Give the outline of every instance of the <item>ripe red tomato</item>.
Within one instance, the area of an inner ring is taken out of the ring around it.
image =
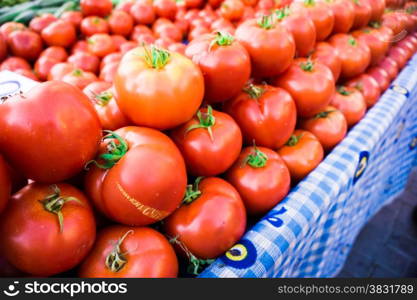
[[[133,17],[129,14],[123,11],[119,10],[114,10],[108,19],[108,23],[110,28],[110,30],[113,34],[125,36],[125,37],[129,36],[133,29],[134,23]]]
[[[290,7],[296,11],[298,11],[301,13],[306,13],[310,17],[314,24],[316,29],[316,37],[317,41],[323,41],[332,33],[335,20],[333,12],[327,3],[314,0],[306,0],[303,2],[293,2]]]
[[[231,166],[238,156],[242,145],[242,133],[233,118],[226,114],[218,111],[214,111],[209,105],[208,109],[200,109],[194,118],[172,131],[171,136],[183,155],[188,171],[192,174],[198,176],[212,176],[220,174],[224,172]]]
[[[355,88],[360,91],[363,96],[367,106],[369,108],[375,104],[378,101],[381,94],[381,90],[377,81],[372,77],[366,74],[361,74],[360,76],[353,78],[347,82],[346,81],[346,86]]]
[[[105,19],[98,17],[94,16],[90,16],[82,20],[80,27],[81,32],[84,36],[88,37],[99,33],[105,33],[103,34],[109,33],[109,27],[108,23]]]
[[[91,165],[86,177],[85,189],[95,205],[101,212],[114,221],[127,225],[141,226],[151,224],[163,219],[173,212],[179,205],[185,192],[187,179],[184,161],[179,150],[169,138],[159,131],[150,128],[129,126],[122,128],[105,136],[101,145],[97,163]]]
[[[369,22],[372,16],[372,8],[370,2],[370,0],[350,0],[353,2],[354,6],[355,16],[353,25],[352,29],[358,29],[363,27],[367,25]]]
[[[339,56],[337,49],[326,42],[317,43],[313,53],[311,54],[311,58],[315,61],[320,63],[328,67],[332,72],[335,82],[337,81],[340,75],[342,66],[342,62]]]
[[[78,273],[80,277],[85,278],[151,278],[176,277],[178,272],[178,262],[174,250],[166,238],[160,233],[153,229],[145,227],[130,227],[117,225],[105,228],[98,234],[96,243],[92,250],[82,264]]]
[[[369,27],[365,27],[352,33],[352,35],[359,41],[361,41],[369,47],[371,56],[370,66],[374,66],[378,64],[385,56],[387,51],[388,51],[387,44],[382,38],[381,33],[377,30]]]
[[[189,31],[188,37],[188,41],[191,41],[200,36],[205,34],[209,34],[210,32],[210,30],[206,27],[196,27]]]
[[[0,126],[3,130],[0,139],[0,147],[5,158],[15,168],[29,178],[39,182],[58,182],[70,178],[82,170],[86,162],[90,160],[95,154],[101,138],[101,129],[99,120],[89,100],[80,90],[66,83],[57,81],[52,81],[38,84],[26,93],[13,96],[6,100],[0,107]],[[21,126],[22,119],[26,121],[26,126]]]
[[[382,17],[382,22],[381,24],[382,26],[390,28],[393,32],[394,37],[398,35],[399,36],[403,35],[401,34],[405,27],[405,25],[404,21],[395,11],[391,11],[391,12],[384,13]]]
[[[81,90],[82,90],[89,84],[97,80],[96,74],[95,76],[94,73],[84,71],[76,68],[76,69],[69,73],[68,73],[62,77],[62,81],[70,84],[77,87]]]
[[[0,67],[1,72],[2,71],[5,70],[14,71],[20,69],[24,69],[31,70],[31,66],[30,65],[25,59],[18,57],[10,56],[3,61]]]
[[[29,28],[35,32],[40,33],[41,33],[43,29],[53,22],[57,20],[57,16],[56,18],[53,14],[46,13],[32,19],[29,24]]]
[[[229,34],[219,32],[216,34],[209,34],[198,37],[188,44],[185,53],[201,70],[203,74],[205,83],[205,94],[204,98],[208,103],[221,102],[232,98],[239,94],[246,83],[249,79],[251,71],[250,56],[244,47]]]
[[[350,30],[352,28],[355,16],[355,7],[352,0],[327,0],[329,6],[333,13],[335,18],[334,25],[332,32],[333,34],[340,33],[348,33]]]
[[[66,61],[68,57],[68,55],[66,51],[63,47],[55,46],[51,46],[42,51],[42,52],[40,55],[40,57],[47,57],[52,58],[60,62]]]
[[[257,77],[271,77],[276,76],[284,72],[292,63],[295,53],[295,43],[291,34],[280,24],[276,22],[272,16],[265,16],[258,20],[254,19],[245,21],[237,27],[235,34],[236,39],[248,50],[252,63],[252,74]]]
[[[380,67],[386,71],[389,76],[390,81],[391,80],[394,80],[397,76],[399,72],[399,68],[397,62],[392,59],[393,58],[386,56],[388,57],[384,57],[380,63],[379,62],[378,67]]]
[[[40,80],[45,81],[46,81],[50,72],[54,65],[59,64],[57,63],[61,62],[49,56],[40,56],[36,62],[34,66],[34,69],[35,73]]]
[[[323,147],[325,151],[331,151],[337,144],[341,142],[346,135],[347,131],[347,122],[342,112],[331,106],[327,106],[323,111],[319,113],[315,116],[311,118],[302,120],[300,124],[301,128],[310,132],[314,134],[319,141]]]
[[[88,72],[97,73],[99,69],[99,67],[100,61],[98,57],[94,55],[87,52],[78,52],[68,57],[67,61],[75,66],[75,68],[80,69],[83,71]]]
[[[111,13],[113,7],[112,2],[111,0],[81,0],[80,3],[81,10],[84,16],[96,16],[105,17]]]
[[[388,57],[392,58],[398,65],[399,69],[402,69],[405,65],[407,62],[409,57],[409,53],[404,49],[400,47],[396,46],[395,46],[391,48],[388,53]]]
[[[100,71],[99,78],[104,81],[107,82],[113,83],[114,79],[115,76],[120,63],[121,62],[114,62],[112,63],[106,64]]]
[[[10,34],[15,31],[25,30],[27,29],[25,25],[21,23],[15,22],[7,22],[3,24],[2,24],[0,28],[0,33],[5,41],[7,42]]]
[[[127,43],[127,39],[123,36],[119,35],[111,35],[111,38],[116,50],[116,51],[120,51],[120,47],[125,43]]]
[[[121,61],[123,54],[119,52],[115,52],[105,56],[101,61],[100,66],[100,70],[102,69],[108,64],[116,62],[118,63]]]
[[[44,41],[50,46],[60,46],[65,48],[70,46],[75,43],[76,39],[76,31],[74,25],[73,25],[67,21],[61,20],[57,20],[52,23],[42,30],[41,35]]]
[[[226,174],[227,179],[237,190],[241,196],[249,215],[255,215],[259,216],[266,213],[285,198],[289,191],[291,182],[290,173],[284,162],[276,152],[268,148],[260,147],[248,147],[243,149],[238,159]]]
[[[205,259],[215,258],[222,254],[235,244],[242,236],[245,230],[246,224],[246,214],[244,205],[239,194],[233,186],[224,180],[216,177],[202,179],[200,177],[194,184],[187,187],[187,191],[182,206],[178,209],[169,217],[164,221],[164,230],[168,236],[175,240],[179,251],[196,258]],[[197,264],[194,269],[199,269]]]
[[[244,138],[245,144],[251,144],[255,141],[256,145],[276,149],[284,144],[290,137],[295,128],[296,120],[296,108],[295,103],[290,94],[283,89],[265,85],[250,85],[231,101],[226,102],[224,109],[229,114],[235,119],[242,131]]]
[[[66,183],[50,185],[38,183],[33,183],[26,186],[12,197],[9,204],[0,221],[1,242],[6,259],[22,271],[29,274],[42,277],[54,275],[71,269],[81,262],[93,246],[96,232],[96,226],[93,212],[85,196],[79,190]]]
[[[9,172],[8,167],[5,161],[1,155],[0,156],[0,187],[1,185],[0,194],[0,214],[4,211],[8,203],[11,192],[12,187],[12,183]]]
[[[365,114],[367,106],[363,96],[360,91],[354,88],[350,87],[343,86],[339,86],[334,94],[334,95],[330,104],[342,112],[346,119],[348,127],[352,127],[361,120]]]
[[[124,11],[128,13],[130,13],[131,6],[132,7],[136,1],[134,0],[127,0],[125,1],[120,1],[117,5],[115,9],[115,10],[119,10]]]
[[[136,23],[137,24],[148,25],[153,24],[156,18],[156,16],[153,5],[152,4],[144,2],[145,1],[138,1],[133,4],[130,10],[130,13],[133,17]]]
[[[281,20],[281,24],[291,33],[294,39],[296,47],[296,55],[300,57],[305,57],[309,55],[314,48],[316,41],[316,30],[313,21],[305,14],[295,13],[288,9],[282,9],[277,11],[276,12],[276,17]]]
[[[30,61],[36,60],[42,51],[43,47],[41,37],[37,33],[27,30],[22,31],[16,31],[10,34],[8,41],[8,45],[11,52],[14,56],[18,56]]]
[[[223,18],[219,18],[210,25],[212,31],[216,31],[227,32],[233,35],[235,28],[232,22]]]
[[[51,67],[50,72],[48,75],[48,79],[49,81],[54,80],[60,80],[66,75],[71,72],[75,70],[75,67],[70,63],[62,62],[64,63],[58,63]]]
[[[83,16],[81,12],[77,11],[66,11],[61,15],[60,19],[67,21],[73,24],[76,29],[79,29],[82,21],[83,20]]]
[[[386,1],[384,0],[368,0],[370,4],[372,9],[370,21],[379,21],[384,13],[386,5]]]
[[[155,27],[154,31],[155,37],[160,38],[166,38],[171,40],[174,42],[179,42],[181,41],[183,36],[181,30],[174,24],[170,22],[168,23],[169,22],[162,24],[159,26]]]
[[[224,0],[220,6],[219,12],[220,16],[228,20],[233,21],[239,21],[243,15],[245,5],[243,4],[241,0]]]
[[[187,46],[185,44],[181,43],[174,43],[168,46],[168,50],[172,52],[176,52],[180,54],[185,55],[186,48]]]
[[[91,36],[88,40],[88,49],[90,53],[101,58],[111,53],[116,52],[116,49],[112,39],[110,35],[103,33],[99,33]]]
[[[0,33],[0,62],[1,62],[6,58],[8,53],[7,52],[7,44],[4,39],[1,35]]]
[[[292,180],[297,181],[301,180],[317,167],[322,160],[324,153],[323,148],[318,139],[310,132],[303,130],[295,130],[288,142],[278,150],[278,153],[284,161],[290,172]]]
[[[390,83],[390,81],[388,73],[383,69],[379,67],[373,67],[367,70],[367,74],[374,78],[377,82],[379,85],[381,92],[383,92],[389,87]]]
[[[125,54],[121,61],[114,80],[118,104],[123,113],[135,124],[160,129],[166,129],[175,127],[191,119],[201,104],[204,93],[204,78],[198,67],[187,58],[179,54],[152,47],[138,47]]]
[[[153,3],[153,7],[155,12],[158,17],[163,18],[174,20],[177,12],[176,0],[155,0]]]
[[[369,47],[361,41],[357,40],[353,36],[345,34],[336,34],[330,38],[329,43],[333,46],[338,50],[339,56],[342,62],[341,77],[346,78],[350,78],[354,77],[363,73],[370,63],[371,59],[371,53]]]
[[[71,49],[71,53],[73,54],[77,52],[88,52],[88,44],[86,40],[79,40],[73,45]]]
[[[126,126],[130,123],[122,113],[119,108],[117,104],[113,90],[111,87],[111,83],[105,82],[97,81],[92,83],[85,87],[83,91],[89,98],[91,102],[92,102],[100,120],[103,129],[108,130],[115,130]]]
[[[292,64],[285,74],[273,80],[274,85],[282,88],[289,92],[293,98],[297,107],[297,114],[302,117],[311,117],[323,110],[329,103],[333,94],[335,82],[331,70],[322,64],[303,58],[297,58]]]

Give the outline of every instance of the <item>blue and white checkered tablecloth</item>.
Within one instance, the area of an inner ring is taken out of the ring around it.
[[[342,267],[356,237],[363,225],[382,207],[394,199],[404,188],[413,165],[417,165],[417,55],[408,64],[374,107],[369,111],[364,119],[352,129],[342,143],[336,147],[312,173],[294,188],[286,198],[247,232],[238,244],[217,260],[202,273],[199,277],[331,277],[336,275]]]

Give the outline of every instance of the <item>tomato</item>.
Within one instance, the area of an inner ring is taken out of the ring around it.
[[[368,0],[368,1],[370,4],[372,9],[370,21],[379,21],[384,13],[386,4],[385,1],[386,0]]]
[[[119,223],[139,226],[151,224],[163,219],[173,212],[179,205],[185,192],[187,179],[184,161],[179,150],[169,138],[159,131],[144,127],[136,127],[132,126],[122,128],[104,137],[99,152],[97,166],[92,164],[86,176],[85,189],[98,209],[109,218]]]
[[[198,8],[202,6],[204,1],[202,0],[185,0],[186,6],[188,8]]]
[[[275,1],[273,0],[259,0],[257,4],[257,10],[269,10],[274,8],[275,6]]]
[[[70,63],[62,62],[64,63],[58,63],[53,66],[52,67],[48,75],[48,80],[61,80],[64,76],[73,71],[74,71],[75,67]]]
[[[191,60],[179,54],[152,47],[138,47],[125,54],[121,61],[114,80],[118,104],[122,112],[135,124],[160,129],[168,129],[179,125],[191,119],[201,104],[204,94],[204,78],[198,67],[193,64]]]
[[[248,147],[243,149],[238,159],[226,174],[227,179],[237,190],[241,196],[249,215],[261,215],[266,213],[285,198],[289,191],[291,182],[290,173],[284,162],[276,152],[268,148],[260,147]]]
[[[7,44],[1,35],[0,36],[0,62],[2,62],[7,56]]]
[[[51,46],[42,51],[42,52],[40,55],[40,57],[47,57],[52,58],[58,61],[62,62],[67,60],[68,56],[67,52],[66,51],[63,47],[55,46]]]
[[[371,58],[370,65],[373,66],[377,65],[385,56],[387,51],[388,51],[387,47],[387,43],[383,40],[381,34],[378,30],[366,27],[354,32],[353,31],[352,36],[355,37],[358,41],[362,42],[368,46],[370,50]]]
[[[103,229],[98,235],[96,243],[92,250],[79,269],[79,276],[83,278],[153,278],[176,277],[178,272],[178,261],[174,250],[166,238],[160,233],[153,229],[145,227],[131,227],[115,225]]]
[[[129,121],[126,118],[121,112],[116,102],[114,93],[111,88],[111,83],[105,82],[101,82],[97,81],[92,83],[85,87],[83,91],[89,98],[92,103],[93,103],[103,129],[108,130],[115,130],[125,126],[129,125]]]
[[[388,53],[388,57],[392,58],[398,65],[398,66],[401,70],[405,65],[407,62],[409,54],[406,50],[400,47],[396,46],[395,46],[391,48]]]
[[[110,30],[113,34],[120,35],[127,37],[131,33],[133,29],[134,23],[133,17],[129,14],[123,11],[118,10],[114,10],[108,19],[108,23],[110,28]]]
[[[104,19],[99,17],[92,16],[85,18],[81,23],[80,28],[81,32],[84,36],[89,37],[95,34],[101,33],[105,34],[109,33],[110,29],[108,22]]]
[[[210,32],[210,30],[206,27],[196,27],[196,28],[191,29],[188,35],[188,41],[191,41],[198,37],[203,35],[211,33]]]
[[[317,41],[322,41],[326,39],[330,35],[333,30],[335,19],[333,12],[330,8],[328,4],[314,0],[304,0],[304,2],[293,2],[290,7],[295,11],[299,11],[302,13],[306,13],[310,17],[314,24],[316,29],[316,37]]]
[[[120,51],[120,47],[125,43],[127,42],[127,40],[124,36],[118,35],[111,35],[111,38],[113,43],[116,50],[116,51]]]
[[[327,2],[334,15],[335,20],[334,25],[332,32],[333,34],[340,33],[348,33],[352,27],[355,17],[355,7],[352,0],[327,0]]]
[[[228,20],[223,18],[219,18],[210,25],[211,26],[211,30],[216,31],[226,31],[231,34],[233,34],[234,30],[234,25]]]
[[[302,57],[308,56],[313,49],[316,42],[316,30],[313,22],[307,15],[298,13],[288,12],[287,13],[288,9],[283,9],[276,12],[277,18],[281,20],[281,24],[292,34],[295,42],[297,56]]]
[[[120,51],[123,55],[129,51],[137,47],[138,47],[139,44],[137,42],[131,41],[129,41],[120,46]]]
[[[109,54],[103,58],[100,64],[100,70],[102,69],[108,64],[116,62],[120,62],[122,58],[122,53],[116,52],[114,53]]]
[[[62,81],[70,84],[77,87],[82,90],[89,84],[97,80],[96,74],[95,76],[94,73],[84,71],[76,68],[76,69],[69,73],[63,76]]]
[[[172,43],[168,48],[168,50],[172,52],[176,52],[180,54],[185,55],[186,47],[186,45],[182,43]]]
[[[136,0],[128,0],[124,1],[120,1],[117,5],[115,9],[116,10],[120,10],[125,12],[130,13],[131,7],[134,5],[135,1]]]
[[[0,67],[1,72],[2,71],[5,70],[14,71],[18,69],[24,69],[31,70],[31,67],[29,63],[24,59],[23,58],[10,56],[3,61]]]
[[[294,101],[288,92],[282,89],[266,85],[251,85],[242,90],[241,94],[226,103],[224,110],[228,113],[235,119],[242,131],[245,144],[251,144],[255,141],[257,145],[270,148],[275,149],[283,145],[289,138],[294,130],[296,122],[296,107]]]
[[[244,205],[239,194],[231,184],[222,179],[213,177],[203,179],[199,178],[194,184],[187,187],[187,193],[183,202],[184,204],[165,220],[164,225],[164,230],[168,236],[174,240],[181,252],[193,257],[201,259],[212,259],[222,254],[235,244],[243,236],[246,225],[246,214]],[[199,265],[194,265],[194,273],[198,273]]]
[[[302,117],[311,117],[323,110],[329,103],[333,94],[335,82],[331,70],[322,64],[303,58],[297,58],[292,64],[288,70],[281,76],[273,80],[274,85],[282,88],[289,92],[296,103],[298,115]]]
[[[74,65],[74,67],[82,70],[88,72],[97,73],[99,69],[99,67],[100,61],[98,57],[94,55],[87,52],[78,52],[68,57],[68,62]]]
[[[58,182],[69,178],[81,171],[86,163],[95,155],[101,136],[100,122],[89,100],[80,90],[66,83],[57,81],[51,81],[37,85],[25,93],[13,96],[6,100],[0,107],[0,126],[3,130],[0,139],[0,147],[5,158],[15,168],[29,178],[39,182]],[[25,126],[21,126],[22,119],[26,121]]]
[[[378,67],[380,67],[386,71],[388,75],[390,80],[394,80],[397,76],[399,72],[399,68],[397,62],[396,62],[391,58],[387,56],[388,57],[383,58],[383,59],[378,65]]]
[[[322,160],[324,155],[323,148],[318,139],[310,132],[303,130],[295,130],[288,142],[282,147],[278,149],[278,153],[287,166],[290,172],[292,180],[297,181],[301,180],[317,167]]]
[[[156,16],[153,5],[142,1],[140,1],[134,3],[131,8],[130,13],[133,17],[136,23],[137,24],[148,25],[152,24],[155,20]]]
[[[386,90],[389,86],[390,85],[390,81],[388,73],[383,69],[379,67],[373,67],[367,70],[367,74],[374,78],[377,82],[382,92]]]
[[[73,26],[77,29],[79,29],[82,21],[83,19],[82,13],[78,11],[66,11],[61,15],[60,19],[67,21],[73,24]]]
[[[331,151],[335,146],[341,142],[346,135],[347,131],[347,122],[342,112],[331,106],[327,106],[323,111],[311,118],[302,120],[300,124],[301,128],[310,132],[314,134],[319,141],[323,147],[325,151]]]
[[[177,8],[175,0],[155,0],[153,3],[153,7],[155,12],[158,17],[163,18],[174,20],[177,12]]]
[[[371,18],[372,14],[372,8],[370,2],[370,0],[350,0],[353,2],[354,6],[355,16],[353,25],[352,29],[358,29],[363,27],[367,25],[369,22]]]
[[[229,34],[219,32],[216,34],[209,34],[200,36],[188,44],[185,53],[201,70],[204,76],[205,86],[205,94],[204,98],[208,103],[221,102],[229,99],[239,94],[241,90],[249,79],[251,71],[250,56],[244,47]]]
[[[403,39],[397,43],[396,46],[401,48],[407,51],[408,53],[407,58],[409,59],[415,52],[415,47],[412,42],[409,41],[405,39]]]
[[[353,36],[345,34],[336,34],[330,38],[329,43],[333,46],[338,50],[339,56],[342,62],[341,77],[346,78],[350,78],[354,77],[363,73],[370,63],[371,59],[371,53],[369,47],[361,41],[357,40]]]
[[[30,79],[37,81],[39,81],[39,78],[34,74],[32,70],[22,69],[18,69],[13,72],[16,73],[20,75],[24,76]]]
[[[182,33],[180,29],[173,24],[174,23],[169,22],[155,28],[154,33],[157,38],[167,38],[173,41],[174,42],[180,42],[182,39]]]
[[[76,39],[76,32],[75,28],[72,24],[67,21],[61,20],[57,20],[52,23],[43,29],[41,35],[44,41],[50,46],[55,46],[68,47],[75,43]]]
[[[144,25],[136,25],[133,29],[133,31],[131,35],[131,40],[136,40],[137,38],[137,36],[144,34],[148,34],[152,35],[153,33],[151,29],[148,26]]]
[[[258,20],[254,19],[246,21],[239,25],[235,33],[236,38],[248,51],[251,58],[252,66],[252,74],[257,77],[272,77],[283,73],[292,63],[295,53],[295,43],[293,38],[283,26],[275,21],[272,16],[265,16]]]
[[[378,101],[381,94],[381,90],[378,83],[374,78],[369,75],[365,74],[363,74],[359,76],[352,79],[347,82],[346,81],[346,86],[355,88],[360,91],[363,96],[367,106],[369,108],[375,104]]]
[[[104,33],[102,34],[98,33],[100,34],[95,34],[88,39],[88,49],[90,53],[101,58],[107,55],[116,51],[116,49],[112,39],[110,35]]]
[[[398,14],[394,12],[386,12],[382,17],[382,26],[390,28],[393,32],[394,37],[398,35],[401,36],[402,31],[404,30],[405,26],[404,19],[400,18]]]
[[[80,263],[88,253],[94,244],[96,228],[93,212],[85,196],[79,190],[66,183],[50,185],[38,183],[33,183],[28,185],[14,195],[10,200],[9,205],[0,222],[1,242],[4,247],[3,251],[7,260],[21,270],[32,275],[45,277],[57,274],[71,269]]]
[[[241,0],[224,0],[220,6],[220,16],[231,21],[236,21],[240,20],[243,14],[244,9],[244,5]]]
[[[7,42],[10,34],[15,31],[27,30],[25,29],[27,29],[25,25],[21,23],[15,22],[6,22],[0,26],[0,33],[5,41]]]
[[[327,42],[318,42],[315,48],[311,55],[311,57],[313,60],[326,66],[330,69],[333,75],[335,81],[337,81],[340,75],[342,66],[342,62],[339,56],[338,50]]]
[[[84,16],[97,16],[104,17],[110,14],[112,10],[113,6],[111,0],[81,0],[80,3],[81,10]]]
[[[9,199],[11,192],[12,187],[12,183],[9,172],[8,167],[5,161],[1,155],[0,156],[0,187],[1,185],[0,194],[0,214],[4,211],[9,200]]]
[[[43,29],[53,22],[57,20],[57,16],[56,18],[53,14],[46,13],[32,19],[29,24],[29,28],[35,32],[40,33],[41,33]]]
[[[342,112],[346,119],[347,125],[351,127],[360,121],[363,117],[365,115],[367,106],[363,96],[360,91],[354,88],[350,87],[343,86],[339,86],[334,94],[334,95],[330,104]]]
[[[59,63],[60,61],[49,56],[40,56],[36,62],[34,68],[35,73],[40,80],[45,81],[48,79],[48,75],[53,67],[55,65]]]
[[[40,36],[36,33],[28,30],[22,31],[16,31],[11,33],[8,40],[8,45],[11,52],[14,56],[22,57],[27,60],[32,61],[36,59],[40,54],[42,50],[42,40]]]
[[[88,52],[88,44],[86,40],[80,40],[76,42],[71,49],[71,53],[73,54],[77,52]]]
[[[114,62],[108,64],[101,69],[100,72],[99,78],[104,81],[113,83],[113,81],[120,63],[121,62]]]

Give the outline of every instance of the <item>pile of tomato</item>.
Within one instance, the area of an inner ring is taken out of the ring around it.
[[[291,188],[310,173],[377,101],[417,49],[417,17],[413,2],[376,0],[306,0],[301,2],[265,0],[154,0],[122,1],[114,8],[110,0],[81,0],[81,11],[67,11],[59,18],[48,13],[34,18],[28,27],[11,21],[0,26],[0,70],[9,70],[42,82],[29,91],[1,98],[0,109],[0,272],[2,276],[51,276],[71,273],[81,277],[176,277],[179,272],[196,274],[236,243],[247,230],[247,220],[260,218],[285,198]]]

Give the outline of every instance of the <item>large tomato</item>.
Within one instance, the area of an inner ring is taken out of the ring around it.
[[[209,105],[208,109],[200,109],[195,117],[172,132],[171,136],[181,151],[183,155],[188,169],[191,174],[199,176],[212,176],[220,174],[224,172],[231,166],[238,156],[240,152],[242,144],[242,135],[238,125],[230,116],[222,112],[214,111]]]
[[[254,140],[257,145],[270,148],[275,149],[283,145],[289,138],[294,130],[296,122],[296,108],[295,103],[290,94],[283,89],[274,87],[267,85],[254,85],[250,84],[237,97],[232,100],[227,102],[224,110],[228,113],[235,119],[242,131],[244,138],[245,144],[252,144]]]
[[[300,127],[314,134],[318,140],[319,140],[325,151],[331,151],[338,143],[342,141],[345,136],[347,132],[347,123],[345,118],[342,112],[331,106],[327,106],[323,111],[311,118],[302,120],[300,124]]]
[[[363,96],[365,101],[368,108],[372,106],[378,101],[381,94],[381,90],[378,83],[374,78],[369,75],[365,74],[360,75],[360,76],[353,78],[344,84],[346,85],[346,86],[355,88],[360,91]]]
[[[133,17],[129,14],[123,11],[119,10],[114,10],[108,19],[108,23],[110,28],[110,30],[113,34],[120,35],[127,37],[132,32],[134,23]]]
[[[74,69],[73,71],[64,75],[61,80],[72,85],[77,87],[81,90],[82,90],[88,85],[93,82],[97,80],[97,78],[95,74],[91,72],[87,72],[80,69]]]
[[[130,13],[133,17],[136,23],[137,24],[148,25],[152,24],[155,20],[156,16],[153,6],[149,3],[147,3],[144,1],[136,1],[132,6],[130,10]]]
[[[302,117],[311,117],[323,110],[329,103],[335,88],[335,83],[333,75],[329,68],[320,63],[303,58],[297,58],[292,64],[285,74],[274,79],[274,85],[282,88],[289,92],[296,103],[298,115]]]
[[[105,17],[111,13],[113,7],[112,2],[111,0],[81,0],[80,3],[81,10],[84,16],[96,16]]]
[[[156,15],[161,18],[165,18],[169,19],[174,20],[177,12],[176,0],[154,0],[153,5]]]
[[[243,15],[244,9],[245,6],[241,0],[224,0],[220,7],[219,12],[220,10],[220,16],[231,21],[239,21]]]
[[[100,59],[96,56],[90,53],[86,52],[77,52],[75,53],[69,57],[67,61],[75,66],[75,67],[87,72],[97,73],[99,69],[100,61]]]
[[[0,208],[0,214],[3,212],[6,207],[7,203],[9,199],[12,187],[12,183],[9,172],[8,167],[5,161],[1,155],[0,156]]]
[[[366,73],[375,79],[375,81],[377,81],[382,92],[386,90],[389,87],[390,83],[390,79],[389,75],[385,70],[380,67],[373,67],[369,69],[368,69]]]
[[[281,20],[281,24],[292,34],[295,42],[296,48],[296,55],[300,57],[305,57],[310,54],[313,49],[316,42],[316,29],[314,24],[310,17],[305,14],[294,12],[288,9],[283,9],[276,11],[276,17]]]
[[[73,24],[76,29],[78,30],[80,27],[83,17],[82,13],[78,11],[66,11],[61,15],[60,19],[67,21]]]
[[[335,19],[333,12],[330,8],[328,4],[324,2],[313,0],[305,0],[301,2],[296,1],[291,4],[291,8],[297,11],[305,12],[310,17],[314,24],[316,29],[316,37],[317,41],[322,41],[326,39],[330,35],[333,30]]]
[[[93,35],[88,38],[88,50],[93,54],[101,58],[105,57],[105,56],[114,52],[116,52],[116,46],[115,48],[114,42],[110,35],[109,35],[105,33],[98,33]]]
[[[41,182],[58,182],[69,178],[81,171],[86,163],[94,157],[100,142],[101,134],[100,122],[92,105],[84,94],[76,88],[68,84],[57,81],[51,81],[37,85],[26,93],[13,96],[0,105],[0,126],[2,130],[0,137],[0,147],[4,156],[11,165],[16,168],[28,178]],[[21,126],[23,121],[26,126]]]
[[[248,147],[243,149],[238,159],[228,171],[226,175],[227,179],[237,190],[241,196],[249,215],[255,215],[259,216],[269,211],[287,195],[290,188],[290,181],[291,183],[290,173],[284,162],[276,152],[268,148],[260,147]]]
[[[108,22],[104,19],[99,17],[94,16],[90,16],[82,20],[80,27],[81,32],[84,36],[88,37],[99,33],[108,33],[110,29],[109,28]]]
[[[245,231],[246,223],[246,214],[244,205],[239,194],[231,184],[222,179],[214,177],[206,178],[202,180],[200,176],[194,184],[187,187],[187,192],[182,206],[173,213],[164,223],[164,230],[168,236],[172,238],[179,247],[176,247],[190,257],[193,256],[200,259],[208,259],[215,258],[222,254],[235,244],[241,237]]]
[[[353,36],[360,42],[362,42],[368,46],[370,50],[371,57],[370,66],[374,66],[378,64],[385,56],[387,51],[388,51],[387,44],[383,39],[379,30],[373,29],[369,27],[365,27],[352,33],[352,37]]]
[[[349,78],[354,77],[363,73],[368,66],[371,60],[371,53],[369,47],[361,41],[359,41],[350,35],[344,34],[336,34],[330,38],[329,42],[333,46],[338,50],[339,56],[342,62],[341,77],[345,78]]]
[[[348,33],[350,30],[352,28],[355,16],[355,8],[353,2],[350,0],[327,0],[329,6],[333,13],[335,18],[334,26],[332,32],[333,34],[340,33]]]
[[[68,47],[75,43],[76,39],[76,30],[73,24],[67,21],[62,20],[58,20],[53,22],[43,29],[41,35],[44,41],[50,46],[55,46]]]
[[[93,212],[86,197],[78,190],[69,184],[57,184],[51,185],[36,183],[32,183],[23,188],[12,197],[6,210],[2,215],[0,223],[0,238],[4,254],[7,260],[19,269],[27,273],[38,276],[51,276],[71,269],[81,262],[93,246],[96,232],[96,226]]]
[[[278,150],[278,153],[284,161],[290,171],[291,177],[295,182],[301,180],[308,175],[311,171],[315,169],[322,160],[324,155],[323,148],[318,139],[310,132],[303,130],[295,130],[293,134],[286,144]]]
[[[42,42],[40,35],[34,32],[27,30],[22,31],[16,31],[10,34],[8,42],[9,49],[14,56],[18,56],[30,61],[36,60],[42,51],[43,47]]]
[[[363,117],[365,115],[367,106],[363,96],[360,91],[354,88],[342,86],[339,86],[334,94],[333,99],[332,97],[331,105],[335,107],[342,112],[346,119],[348,127],[351,127],[360,121]]]
[[[323,64],[331,70],[334,77],[335,82],[338,80],[340,75],[342,66],[342,62],[339,56],[338,50],[326,42],[320,42],[316,44],[314,51],[311,55],[311,58],[315,61]]]
[[[59,63],[59,61],[55,59],[48,56],[40,56],[36,62],[35,63],[34,67],[34,71],[38,78],[43,81],[47,81],[48,75],[53,67],[55,65]]]
[[[385,70],[388,74],[389,75],[389,79],[392,80],[396,78],[398,74],[399,70],[398,63],[391,58],[387,56],[388,57],[383,58],[381,62],[377,65],[380,67]]]
[[[29,28],[35,32],[40,33],[46,27],[53,22],[57,20],[57,16],[56,18],[53,14],[47,13],[32,19],[29,24]]]
[[[89,171],[86,176],[85,188],[97,208],[109,218],[123,224],[141,226],[157,222],[169,215],[179,206],[186,188],[186,171],[184,161],[179,150],[167,136],[156,130],[144,127],[132,127],[122,128],[105,136],[100,148],[96,163],[89,165]]]
[[[370,2],[370,0],[351,0],[354,4],[355,17],[352,29],[358,29],[363,27],[367,25],[369,22],[372,16],[372,8]]]
[[[245,21],[237,27],[235,34],[236,39],[241,42],[248,51],[251,58],[252,66],[252,74],[257,77],[271,77],[276,76],[282,73],[290,66],[295,54],[295,43],[291,34],[280,24],[276,22],[273,16],[264,16],[260,19],[253,19]]]
[[[370,21],[379,21],[384,13],[386,5],[386,1],[384,0],[368,0],[370,4],[372,9]]]
[[[173,128],[191,119],[196,112],[202,101],[204,94],[204,78],[198,67],[189,59],[177,53],[172,53],[153,46],[149,47],[145,46],[134,49],[125,54],[120,63],[114,81],[117,96],[117,102],[122,112],[136,124],[161,129]]]
[[[165,237],[160,233],[153,229],[145,227],[112,226],[103,229],[97,236],[97,240],[92,250],[82,264],[79,270],[79,276],[83,278],[149,278],[176,277],[178,272],[178,262],[173,248]]]
[[[396,46],[395,46],[391,48],[388,53],[388,57],[392,58],[398,65],[398,66],[401,70],[405,65],[406,64],[409,57],[409,55],[408,51],[400,47]]]
[[[199,66],[203,74],[205,82],[205,94],[204,98],[208,103],[221,102],[232,98],[238,94],[249,79],[251,71],[251,67],[250,56],[244,47],[229,34],[219,32],[216,34],[211,34],[203,35],[190,42],[186,49],[185,53],[193,62]]]
[[[7,22],[3,24],[2,24],[0,28],[0,33],[5,41],[7,42],[10,34],[15,31],[27,30],[25,29],[27,29],[25,25],[21,23],[15,22]]]

